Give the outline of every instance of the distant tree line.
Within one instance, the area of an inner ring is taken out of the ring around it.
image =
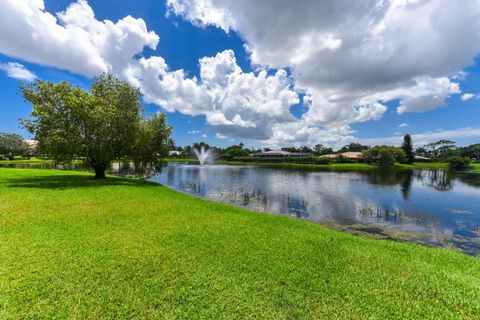
[[[236,144],[225,148],[211,147],[206,142],[197,142],[189,146],[172,148],[181,153],[180,157],[192,157],[192,148],[199,148],[203,147],[213,149],[217,158],[225,160],[246,161],[278,161],[287,162],[325,164],[333,162],[347,163],[355,161],[342,155],[342,153],[349,152],[362,152],[362,162],[379,164],[381,166],[390,166],[395,163],[412,164],[415,160],[415,156],[425,157],[424,161],[450,162],[455,163],[451,165],[452,168],[463,169],[467,167],[470,160],[476,160],[480,159],[480,144],[475,144],[465,147],[457,147],[453,141],[447,140],[440,140],[436,142],[427,144],[414,150],[412,138],[409,134],[404,136],[403,141],[400,147],[391,146],[385,145],[373,146],[364,145],[356,142],[350,143],[336,150],[322,144],[318,144],[312,147],[306,146],[297,147],[293,146],[289,147],[282,147],[281,150],[293,153],[304,153],[306,156],[298,157],[286,157],[277,159],[269,158],[265,160],[256,157],[257,154],[272,150],[268,148],[259,149],[246,147],[243,143]],[[325,158],[322,156],[336,154],[337,156]]]

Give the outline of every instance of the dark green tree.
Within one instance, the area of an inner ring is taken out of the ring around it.
[[[460,147],[460,152],[461,156],[466,157],[468,157],[472,159],[480,160],[480,144],[474,144],[469,146],[461,148]]]
[[[0,155],[6,155],[12,157],[19,155],[25,154],[28,150],[28,145],[20,135],[11,133],[0,133]]]
[[[300,151],[303,153],[312,153],[314,152],[312,148],[311,150],[311,148],[307,146],[303,146]]]
[[[202,141],[201,142],[197,142],[193,143],[191,147],[195,149],[200,150],[203,146],[205,149],[209,149],[210,148],[209,144],[206,143]]]
[[[166,154],[171,131],[171,127],[166,124],[165,114],[156,114],[148,120],[144,114],[144,108],[141,102],[142,95],[140,90],[121,80],[112,75],[103,74],[96,78],[89,91],[71,85],[65,81],[57,84],[47,81],[38,81],[28,84],[23,84],[20,88],[25,100],[33,105],[31,118],[22,120],[23,127],[33,134],[38,143],[37,147],[40,153],[50,156],[59,161],[70,161],[76,158],[85,159],[95,171],[95,178],[105,178],[105,170],[114,159],[129,158],[137,161],[141,161],[143,165],[160,161]]]
[[[294,153],[301,152],[301,149],[299,148],[297,148],[293,146],[291,147],[284,147],[280,149],[283,151],[285,151]]]
[[[221,151],[221,157],[222,159],[231,160],[235,157],[248,157],[251,151],[249,149],[245,148],[243,143],[238,144],[240,145],[233,145],[226,148]]]
[[[340,153],[349,152],[360,152],[369,148],[369,146],[360,144],[361,143],[351,143],[343,147],[339,150]]]
[[[315,155],[319,156],[327,154],[331,154],[334,153],[333,149],[329,147],[327,147],[322,144],[316,144],[314,148]]]
[[[365,161],[372,163],[372,162],[380,164],[382,166],[391,166],[397,161],[402,163],[406,161],[406,157],[405,153],[402,149],[397,147],[389,146],[381,145],[383,146],[376,146],[369,149],[363,151],[362,154]]]
[[[447,161],[449,165],[449,168],[453,170],[466,170],[469,168],[470,160],[468,157],[452,156],[454,157],[450,157]]]
[[[402,143],[401,147],[405,153],[406,157],[406,163],[410,164],[414,162],[414,155],[413,150],[412,139],[410,135],[408,134],[406,134],[403,139],[403,143]]]

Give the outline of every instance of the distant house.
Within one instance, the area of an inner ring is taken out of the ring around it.
[[[349,160],[356,161],[360,161],[364,158],[363,157],[361,152],[343,152],[345,153],[331,154],[321,155],[321,157],[333,159],[335,159],[340,155],[341,155],[347,159]]]
[[[180,156],[181,154],[181,152],[176,150],[172,150],[170,151],[169,152],[169,156]]]
[[[274,158],[295,157],[310,157],[314,155],[312,153],[304,152],[295,153],[297,152],[290,152],[282,150],[270,150],[272,151],[267,151],[259,153],[253,155],[251,155],[255,157],[266,158]]]
[[[37,147],[38,143],[36,140],[24,140],[24,141],[28,146],[28,147],[33,149]]]
[[[430,158],[417,155],[415,157],[414,155],[414,160],[420,162],[428,162],[432,160]]]

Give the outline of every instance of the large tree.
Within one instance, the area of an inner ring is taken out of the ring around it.
[[[32,104],[33,108],[30,119],[22,119],[23,126],[34,135],[38,143],[38,150],[42,153],[50,156],[60,161],[69,161],[76,158],[84,158],[94,169],[96,178],[105,178],[105,170],[114,159],[127,158],[140,162],[144,165],[159,161],[166,155],[171,132],[171,127],[167,125],[165,115],[157,114],[147,119],[144,114],[144,108],[141,102],[142,94],[138,89],[112,75],[104,74],[96,78],[89,91],[73,86],[66,82],[55,84],[48,81],[39,81],[21,86],[21,91],[26,101]]]
[[[413,150],[412,139],[410,135],[408,134],[406,134],[403,139],[403,143],[402,143],[401,147],[405,153],[406,157],[406,163],[410,164],[414,162],[414,155]]]
[[[11,133],[0,133],[0,155],[7,155],[12,157],[17,155],[21,155],[27,152],[29,147],[22,137],[20,135]]]
[[[446,140],[440,140],[433,143],[428,144],[423,147],[426,151],[428,155],[436,160],[445,161],[449,158],[457,155],[457,148],[454,141]]]

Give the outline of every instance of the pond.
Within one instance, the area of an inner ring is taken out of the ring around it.
[[[451,248],[473,255],[480,255],[480,174],[470,173],[455,173],[439,170],[406,170],[396,169],[384,170],[336,171],[315,169],[311,167],[287,167],[212,165],[201,166],[187,163],[168,163],[147,179],[153,182],[159,183],[179,191],[211,200],[227,203],[265,213],[295,217],[352,233]],[[133,164],[127,162],[113,163],[108,172],[127,177],[138,175]],[[50,164],[12,164],[1,166],[87,170],[84,165],[57,166]]]
[[[464,252],[475,255],[480,254],[480,174],[454,174],[447,171],[421,170],[372,170],[356,172],[340,172],[282,167],[211,165],[200,166],[195,164],[169,163],[156,175],[148,179],[152,181],[189,194],[266,213],[296,217],[358,234],[372,234],[377,237],[416,242],[439,246],[452,247]]]

